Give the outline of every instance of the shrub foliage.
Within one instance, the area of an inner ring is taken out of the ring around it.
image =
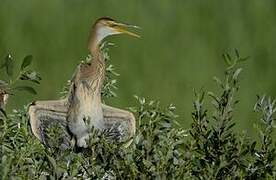
[[[275,100],[266,96],[258,96],[254,109],[259,116],[260,122],[258,128],[260,136],[258,140],[250,138],[244,133],[238,133],[234,131],[235,125],[235,119],[233,113],[238,102],[236,93],[239,89],[239,76],[241,72],[240,63],[246,59],[240,57],[237,51],[234,58],[227,54],[223,56],[227,65],[223,79],[215,78],[219,90],[215,92],[195,92],[195,99],[193,103],[192,122],[190,129],[182,129],[176,121],[175,106],[160,107],[160,102],[134,96],[137,101],[136,106],[129,108],[136,115],[137,129],[132,144],[126,148],[121,143],[111,142],[103,132],[92,130],[88,148],[78,152],[71,150],[59,150],[59,128],[52,128],[48,131],[51,138],[51,148],[44,147],[30,132],[26,111],[26,107],[12,112],[6,115],[3,110],[0,120],[1,164],[0,173],[1,179],[122,179],[242,179],[275,179],[276,175],[275,168],[275,143],[272,139],[274,116],[276,111]],[[107,79],[102,94],[106,97],[114,97],[115,81],[112,75],[117,75],[110,64],[107,68]],[[207,111],[205,104],[206,99],[210,101],[214,107]],[[109,56],[103,51],[108,62]]]

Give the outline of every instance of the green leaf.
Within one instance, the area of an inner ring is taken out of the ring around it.
[[[12,163],[13,157],[5,155],[3,157],[2,155],[1,162],[2,160],[1,164],[5,164],[5,166],[2,166],[1,175],[2,179],[8,179],[9,173],[9,171],[12,169],[10,168]]]
[[[239,68],[234,72],[233,76],[233,80],[237,80],[240,73],[241,73],[242,69],[243,68]]]
[[[6,71],[7,75],[11,77],[13,74],[14,65],[14,61],[11,55],[9,53],[6,57],[6,63],[5,61]]]
[[[33,56],[31,55],[27,55],[23,60],[22,64],[21,65],[21,70],[23,70],[24,69],[32,63]]]
[[[12,89],[16,90],[21,91],[21,90],[26,91],[32,94],[36,95],[38,93],[34,90],[35,89],[29,86],[18,86]]]
[[[254,153],[257,142],[255,141],[251,144],[250,148],[250,152],[253,154]]]
[[[7,115],[4,109],[0,108],[0,110],[1,114],[3,114],[7,119]]]
[[[251,57],[250,56],[246,56],[248,57],[240,58],[239,57],[238,62],[242,62],[247,60]]]
[[[225,53],[222,55],[225,62],[228,66],[231,66],[232,64],[232,60],[231,56],[227,53]]]
[[[40,84],[41,77],[39,76],[37,72],[33,71],[24,71],[23,73],[22,71],[19,79],[22,80],[27,80],[35,83]]]
[[[239,59],[240,57],[239,51],[236,49],[235,48],[235,53],[237,58]]]
[[[48,155],[46,155],[48,159],[54,170],[58,169],[57,168],[56,160],[52,157]]]

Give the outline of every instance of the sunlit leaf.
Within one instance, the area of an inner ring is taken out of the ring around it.
[[[240,73],[241,73],[242,69],[243,68],[239,68],[234,72],[233,76],[233,80],[237,80]]]

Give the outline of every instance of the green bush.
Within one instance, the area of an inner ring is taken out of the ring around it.
[[[276,179],[275,162],[275,144],[272,140],[273,123],[276,110],[275,100],[265,96],[258,97],[254,110],[260,115],[260,124],[259,129],[260,139],[256,141],[243,133],[237,133],[233,130],[235,126],[233,112],[238,101],[235,95],[240,88],[238,78],[241,71],[240,62],[245,60],[237,52],[234,58],[226,54],[224,58],[227,64],[224,79],[214,78],[218,85],[218,92],[195,92],[195,99],[193,106],[191,129],[182,129],[176,121],[175,106],[161,107],[158,101],[153,101],[135,96],[137,106],[129,108],[136,116],[137,128],[133,142],[127,149],[120,142],[112,142],[106,137],[105,132],[92,131],[88,148],[78,153],[71,150],[60,150],[58,138],[59,130],[54,128],[49,129],[49,135],[52,139],[51,148],[44,147],[30,132],[25,107],[19,110],[15,110],[6,116],[2,115],[0,121],[1,164],[0,173],[3,179],[84,179],[194,179]],[[114,90],[116,81],[112,79],[116,74],[112,66],[107,66],[107,79],[102,93],[106,98],[115,96]],[[206,93],[214,107],[207,111],[204,104]],[[108,62],[109,57],[106,56]]]

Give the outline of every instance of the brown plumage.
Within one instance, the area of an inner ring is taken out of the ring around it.
[[[62,100],[54,101],[39,101],[29,106],[29,113],[32,130],[35,136],[39,138],[43,142],[47,145],[47,141],[45,138],[45,128],[54,123],[61,125],[65,132],[63,141],[65,146],[70,146],[71,141],[69,140],[71,135],[75,138],[78,147],[87,147],[86,141],[88,140],[90,129],[93,127],[102,130],[111,129],[113,132],[118,130],[118,135],[114,139],[125,140],[131,138],[135,132],[135,119],[132,113],[127,111],[115,108],[102,104],[101,99],[101,90],[105,77],[105,61],[100,50],[100,44],[104,38],[110,35],[119,34],[123,33],[138,37],[139,36],[126,30],[122,27],[132,27],[132,26],[116,22],[110,18],[100,18],[94,23],[90,32],[88,43],[88,48],[92,56],[92,61],[88,63],[83,63],[78,66],[72,79],[68,97]]]

